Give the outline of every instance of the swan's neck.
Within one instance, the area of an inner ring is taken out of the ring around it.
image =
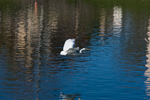
[[[86,48],[82,48],[79,52],[80,53],[82,53],[83,50],[86,50]]]

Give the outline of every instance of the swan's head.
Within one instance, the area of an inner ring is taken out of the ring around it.
[[[82,53],[82,51],[87,50],[91,50],[88,48],[84,48],[80,49],[79,53]]]

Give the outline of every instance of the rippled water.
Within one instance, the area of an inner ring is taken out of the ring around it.
[[[12,0],[6,0],[4,1],[0,1],[0,72],[0,100],[150,100],[150,43],[150,2],[146,0],[125,0],[91,0],[93,1],[85,0]],[[59,51],[62,51],[65,40],[70,38],[75,38],[77,47],[83,48],[84,47],[91,49],[87,51],[84,51],[82,55],[68,56],[61,56]]]

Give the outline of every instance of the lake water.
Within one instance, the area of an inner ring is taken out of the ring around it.
[[[0,3],[0,100],[150,100],[150,26],[150,1],[146,0],[71,0],[2,0]],[[81,55],[67,56],[61,56],[59,51],[62,51],[65,40],[70,38],[74,38],[76,41],[75,47],[88,48],[91,50],[84,51]]]

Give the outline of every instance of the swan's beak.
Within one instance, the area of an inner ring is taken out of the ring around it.
[[[99,36],[103,37],[107,34],[99,34]]]
[[[92,50],[90,48],[86,48],[85,50]]]

